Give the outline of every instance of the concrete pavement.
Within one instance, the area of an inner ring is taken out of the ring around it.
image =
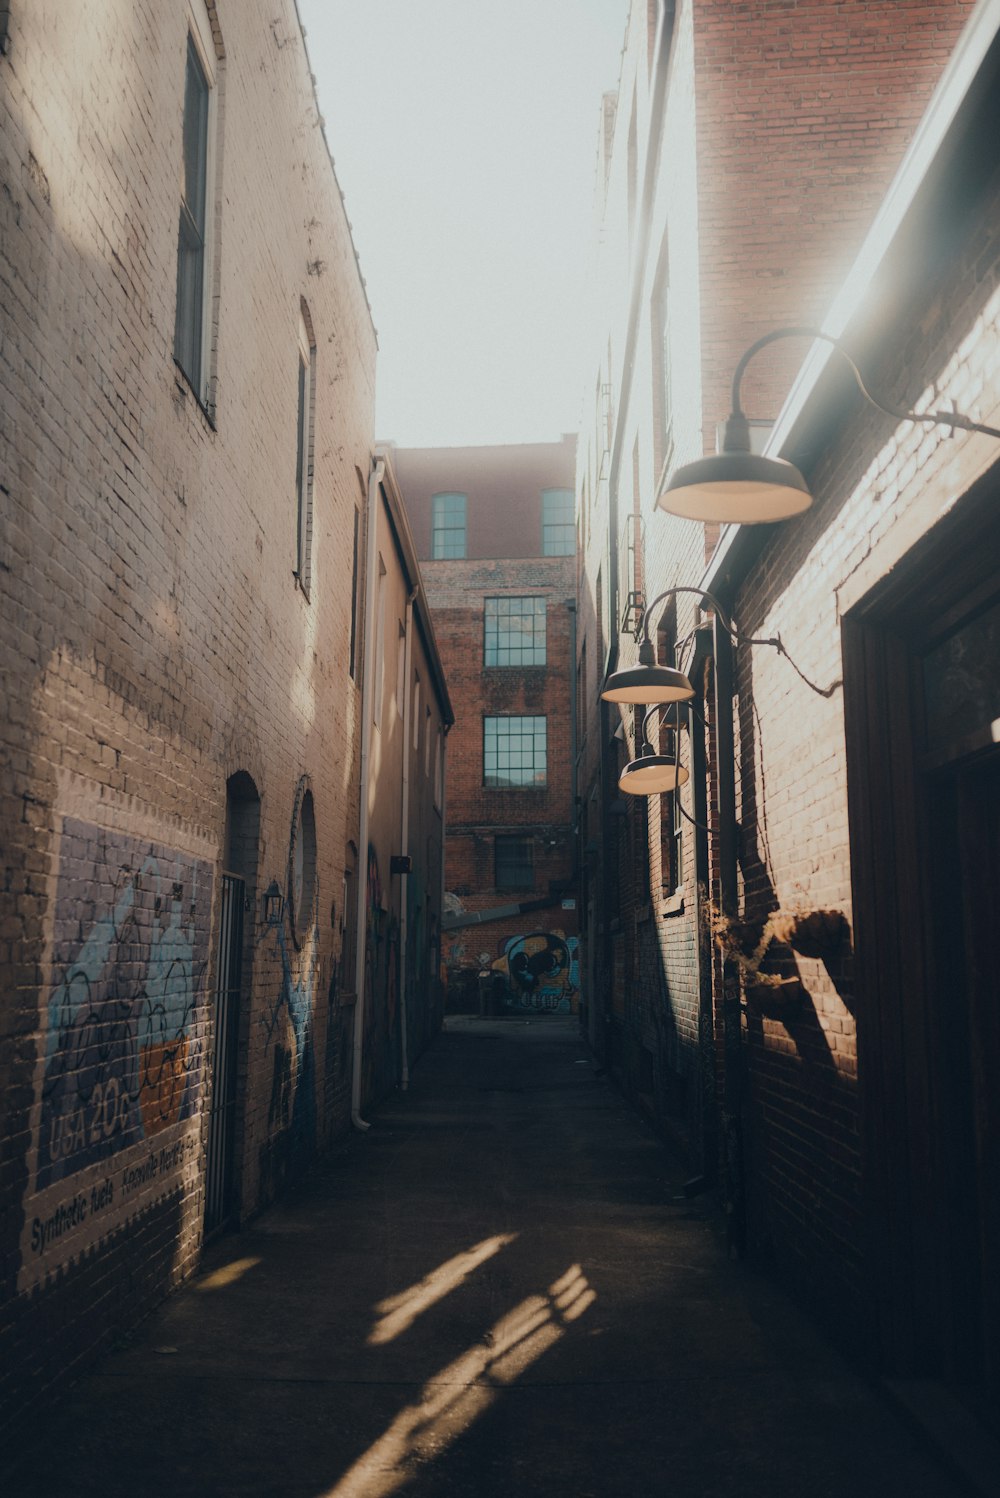
[[[414,1071],[410,1090],[372,1113],[370,1133],[349,1139],[293,1196],[209,1251],[201,1277],[168,1302],[27,1434],[26,1450],[0,1482],[9,1498],[158,1498],[162,1495],[225,1498],[535,1497],[606,1498],[635,1494],[688,1498],[955,1498],[964,1491],[776,1290],[726,1259],[702,1209],[682,1198],[683,1172],[595,1070],[572,1021],[546,1017],[533,1021],[455,1019]]]

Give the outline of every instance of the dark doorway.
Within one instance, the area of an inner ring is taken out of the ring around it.
[[[213,1012],[212,1086],[208,1128],[206,1168],[205,1235],[218,1232],[238,1219],[239,1210],[237,1138],[242,1091],[240,1046],[245,995],[249,992],[261,802],[251,777],[240,771],[227,781],[227,809],[224,860],[219,903],[219,928]]]
[[[997,1424],[1000,1335],[1000,994],[995,946],[1000,930],[1000,576],[1000,519],[993,490],[971,495],[844,624],[845,690],[856,952],[859,978],[858,1041],[874,1315],[882,1364],[897,1375],[941,1379],[990,1424]]]

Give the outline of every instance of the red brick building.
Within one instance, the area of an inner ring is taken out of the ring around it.
[[[976,660],[992,659],[998,547],[989,474],[997,452],[989,439],[896,421],[863,405],[847,369],[818,349],[796,379],[809,339],[776,342],[749,364],[741,395],[757,441],[803,463],[820,500],[804,517],[769,528],[696,522],[669,514],[660,502],[673,469],[713,451],[739,358],[756,339],[782,326],[815,324],[842,335],[890,406],[961,410],[996,423],[996,178],[987,142],[996,128],[998,7],[994,4],[650,4],[632,4],[619,91],[603,101],[598,179],[599,243],[593,292],[593,421],[581,435],[577,484],[582,556],[577,661],[581,687],[582,964],[591,1039],[636,1105],[688,1151],[694,1181],[721,1190],[734,1247],[776,1261],[839,1332],[891,1369],[984,1386],[997,1375],[982,1327],[996,1340],[997,1221],[986,1173],[996,1169],[996,1033],[981,976],[988,970],[974,912],[994,910],[995,856],[981,841],[995,814],[995,765],[982,758],[1000,703]],[[640,748],[643,710],[600,701],[607,673],[636,663],[646,609],[661,664],[682,664],[697,691],[679,749],[688,782],[675,794],[624,796],[618,778]],[[967,738],[921,719],[924,686],[936,672],[961,699]],[[740,626],[735,644],[706,587]]]
[[[575,529],[573,507],[575,437],[553,443],[462,448],[392,449],[393,461],[409,514],[456,719],[448,740],[445,879],[447,892],[443,950],[452,1009],[488,1004],[502,1010],[575,1010],[578,1004],[577,919],[574,876],[574,730],[572,663],[575,651]]]

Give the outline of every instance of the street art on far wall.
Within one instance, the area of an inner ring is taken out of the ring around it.
[[[576,936],[568,937],[559,930],[535,932],[510,938],[504,944],[502,955],[491,964],[491,971],[505,980],[504,1007],[552,1012],[570,1012],[575,1010],[579,986],[579,942]]]
[[[43,973],[19,1289],[26,1290],[120,1226],[151,1201],[182,1188],[182,1179],[199,1167],[199,1113],[202,1099],[207,974],[214,862],[212,846],[194,832],[161,825],[128,803],[74,780],[65,784],[57,804],[55,848],[48,890],[48,924]]]

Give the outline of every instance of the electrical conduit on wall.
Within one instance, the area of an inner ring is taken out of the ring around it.
[[[402,706],[402,797],[400,853],[404,859],[409,853],[408,831],[410,776],[409,771],[411,747],[410,743],[411,677],[413,606],[418,590],[414,586],[407,598],[405,612],[404,637],[404,698]],[[408,978],[407,955],[409,886],[408,876],[404,874],[400,902],[400,977],[399,1002],[401,1037],[401,1090],[407,1090],[409,1080],[407,1018]]]

